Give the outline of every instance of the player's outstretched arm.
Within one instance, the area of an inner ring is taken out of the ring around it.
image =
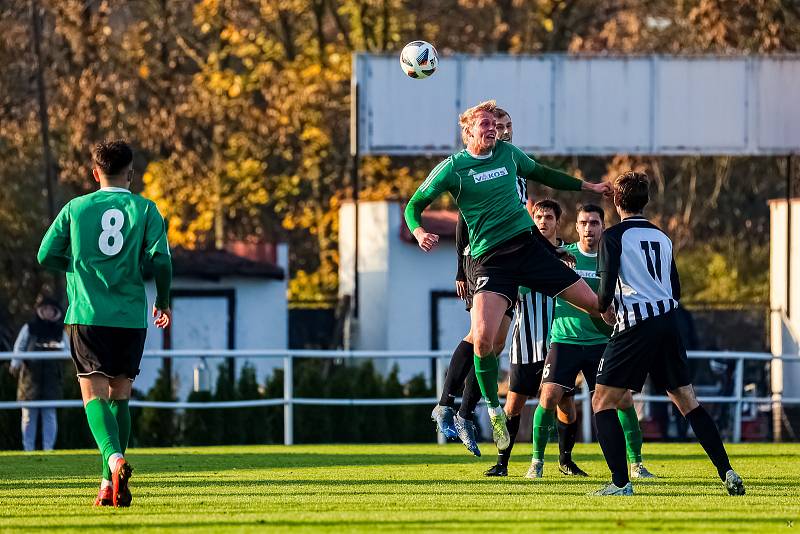
[[[446,191],[451,191],[454,182],[452,174],[452,160],[448,158],[437,165],[409,200],[404,212],[404,218],[409,229],[417,240],[420,247],[427,252],[435,246],[439,239],[438,235],[426,232],[422,225],[422,211],[439,196]]]
[[[70,266],[70,227],[69,202],[60,212],[47,231],[42,241],[37,255],[37,259],[40,264],[51,269],[65,272],[69,270]]]

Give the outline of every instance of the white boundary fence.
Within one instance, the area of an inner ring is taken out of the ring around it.
[[[312,350],[160,350],[144,352],[144,358],[150,359],[169,358],[211,358],[268,359],[282,360],[284,377],[293,377],[293,361],[298,358],[319,358],[357,360],[368,359],[436,359],[436,385],[437,397],[349,399],[335,398],[300,398],[294,396],[293,380],[284,380],[284,394],[282,398],[217,402],[162,402],[134,400],[129,404],[133,407],[171,409],[209,409],[284,406],[284,444],[293,445],[294,406],[303,405],[332,406],[386,406],[435,405],[443,388],[445,372],[451,355],[450,351],[334,351]],[[748,352],[689,351],[689,359],[735,360],[734,391],[731,396],[698,396],[702,403],[726,403],[735,404],[732,441],[741,442],[742,405],[746,403],[755,404],[800,405],[800,397],[784,397],[779,392],[767,397],[744,397],[744,361],[779,361],[800,363],[799,355],[774,356],[768,353]],[[24,407],[82,407],[82,400],[60,400],[56,401],[0,401],[0,409],[16,409]],[[69,352],[26,352],[22,353],[0,352],[0,361],[15,359],[70,359]],[[590,397],[584,389],[575,399],[582,403],[583,414],[591,413]],[[670,402],[666,396],[636,395],[635,399],[647,402]],[[585,441],[591,434],[591,419],[583,416],[582,422]]]

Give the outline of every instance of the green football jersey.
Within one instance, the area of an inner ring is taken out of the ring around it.
[[[531,229],[533,222],[517,191],[517,176],[536,181],[555,189],[580,191],[582,184],[581,180],[543,165],[530,158],[514,145],[498,140],[491,154],[485,157],[474,157],[466,149],[452,155],[437,165],[411,198],[405,210],[405,221],[412,232],[421,225],[421,212],[443,193],[449,192],[455,200],[468,228],[471,256],[477,257],[514,236]]]
[[[551,343],[561,343],[585,345],[603,344],[608,342],[609,337],[604,331],[602,319],[594,319],[588,314],[574,307],[562,299],[557,298],[550,338]],[[577,243],[572,243],[563,248],[576,258],[575,270],[596,293],[599,286],[600,279],[596,272],[597,266],[597,253],[587,254],[582,251]]]
[[[47,267],[66,272],[69,305],[65,320],[65,324],[76,324],[131,328],[146,328],[148,312],[142,267],[152,268],[157,288],[156,304],[160,309],[168,308],[172,271],[171,260],[164,221],[153,201],[132,194],[126,189],[109,187],[71,200],[60,212],[44,237],[38,253],[38,261]]]

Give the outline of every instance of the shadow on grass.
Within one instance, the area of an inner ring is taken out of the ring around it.
[[[129,527],[137,530],[187,528],[218,530],[224,528],[242,529],[246,527],[271,528],[328,528],[337,529],[358,527],[379,530],[393,527],[414,530],[432,531],[436,530],[453,531],[455,527],[473,529],[485,522],[486,526],[494,524],[493,519],[438,520],[434,519],[414,520],[353,520],[349,519],[335,520],[324,520],[304,519],[300,520],[276,519],[182,521],[180,516],[176,516],[175,520],[150,523],[140,523]],[[641,519],[626,518],[621,520],[616,518],[587,518],[569,517],[570,529],[584,528],[588,531],[599,531],[606,525],[610,527],[626,527],[637,530],[653,528],[652,522],[645,517]],[[90,522],[42,526],[32,526],[28,523],[20,522],[3,522],[2,527],[6,529],[46,530],[71,529],[96,529],[106,524],[113,525],[114,530],[128,530],[117,522],[126,514],[122,513],[97,518]],[[755,524],[781,526],[786,524],[786,520],[778,519],[746,518],[722,515],[706,520],[693,521],[695,527],[705,524],[715,530],[725,527],[733,529],[738,524],[747,523],[750,527]],[[514,530],[524,531],[525,527],[532,528],[550,527],[556,530],[564,526],[564,519],[531,519],[513,518]],[[669,531],[686,527],[686,519],[659,518],[659,528]]]

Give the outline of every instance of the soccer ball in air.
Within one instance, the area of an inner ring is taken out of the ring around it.
[[[405,74],[414,79],[423,79],[432,75],[438,66],[438,55],[435,48],[429,42],[417,40],[407,44],[403,49],[401,53],[400,60],[401,66]]]

